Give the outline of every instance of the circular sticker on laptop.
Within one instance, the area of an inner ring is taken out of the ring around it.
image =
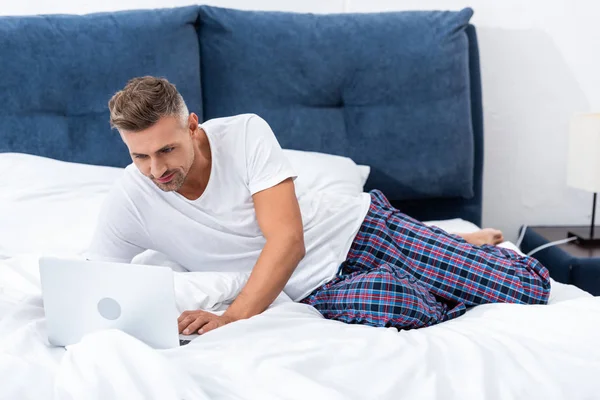
[[[97,307],[100,315],[106,319],[111,320],[115,320],[119,318],[121,314],[121,308],[118,302],[111,298],[102,298],[98,303]]]

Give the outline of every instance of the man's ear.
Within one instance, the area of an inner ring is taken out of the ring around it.
[[[199,122],[198,117],[195,113],[190,113],[189,117],[188,118],[188,129],[190,130],[190,134],[192,135],[197,131],[199,126],[198,127]]]

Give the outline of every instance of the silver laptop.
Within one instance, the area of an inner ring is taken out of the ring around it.
[[[175,300],[173,272],[170,268],[129,264],[63,259],[43,257],[39,263],[42,292],[49,340],[52,345],[65,346],[79,342],[88,333],[108,329],[118,329],[135,337],[156,349],[172,348],[188,342],[196,336],[182,337],[178,334],[178,313]]]

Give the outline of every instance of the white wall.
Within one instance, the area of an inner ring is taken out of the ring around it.
[[[569,120],[575,112],[600,111],[600,56],[597,50],[600,39],[600,25],[596,25],[600,4],[590,0],[344,0],[211,0],[207,4],[239,8],[327,13],[332,12],[362,12],[416,9],[458,9],[468,5],[475,9],[474,23],[478,29],[481,55],[485,122],[484,225],[502,228],[508,237],[514,240],[519,224],[587,224],[591,213],[591,194],[566,187],[566,150]],[[99,1],[39,0],[15,1],[0,0],[0,14],[14,15],[50,13],[82,13],[123,9],[176,6],[196,3],[188,0],[107,0]]]

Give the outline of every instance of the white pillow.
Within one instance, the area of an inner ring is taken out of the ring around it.
[[[0,193],[0,256],[13,256],[19,254],[32,254],[65,255],[79,254],[87,248],[97,221],[97,217],[103,201],[111,186],[123,173],[124,169],[65,162],[32,155],[12,153],[2,153],[0,157],[0,179],[2,186]]]
[[[295,182],[296,192],[299,198],[303,195],[310,191],[329,192],[334,192],[342,194],[355,194],[362,193],[370,172],[370,166],[358,165],[350,158],[341,156],[327,154],[323,153],[284,149],[283,151],[290,162],[298,177]]]

